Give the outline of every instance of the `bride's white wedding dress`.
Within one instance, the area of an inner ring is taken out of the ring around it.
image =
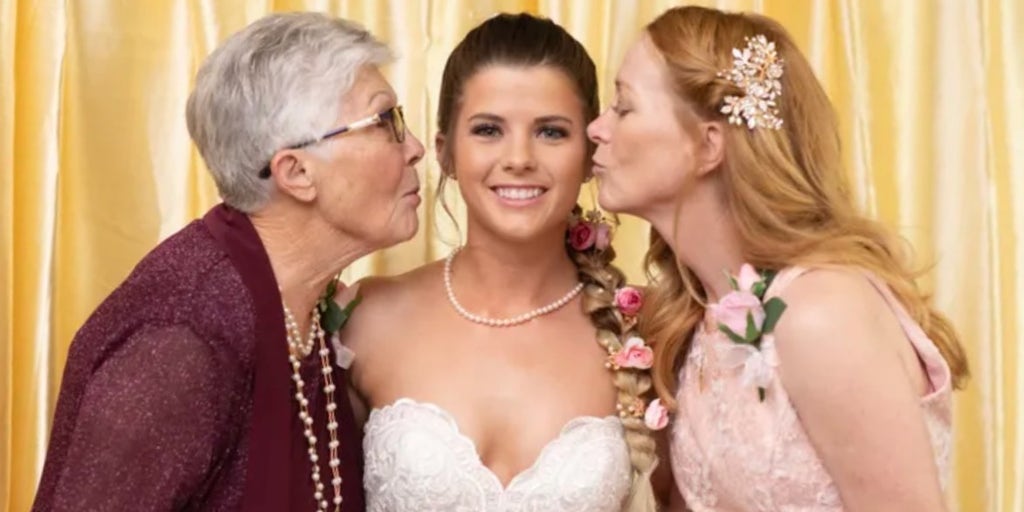
[[[506,488],[482,462],[472,440],[461,433],[452,415],[435,405],[402,398],[391,405],[371,411],[365,427],[364,449],[366,458],[364,483],[369,512],[514,512],[525,511],[548,512],[570,511],[619,512],[629,490],[631,466],[620,420],[616,417],[578,417],[566,424],[559,435],[544,447],[533,465],[513,478]]]

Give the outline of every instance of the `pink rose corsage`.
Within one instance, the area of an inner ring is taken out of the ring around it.
[[[770,335],[787,305],[782,299],[775,297],[765,300],[766,292],[775,275],[774,271],[759,272],[751,265],[743,264],[737,276],[728,276],[734,290],[723,297],[718,303],[709,307],[720,331],[733,341],[734,345],[720,348],[719,354],[724,365],[731,368],[743,367],[742,381],[745,385],[757,387],[760,401],[765,399],[766,390],[774,375],[778,362],[775,355],[774,337]]]

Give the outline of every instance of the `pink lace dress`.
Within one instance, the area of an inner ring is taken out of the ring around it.
[[[735,344],[720,333],[710,333],[698,331],[680,374],[679,412],[671,433],[671,462],[677,486],[689,509],[695,512],[716,511],[843,511],[837,489],[811,444],[779,379],[772,379],[763,402],[759,401],[757,393],[741,382],[742,365],[733,364],[728,356],[729,347]],[[931,390],[920,399],[944,489],[948,479],[951,436],[951,378],[949,368],[936,347],[881,281],[871,276],[867,276],[895,313],[909,341],[914,347],[926,370]],[[778,274],[765,298],[776,295],[806,269],[790,268]],[[765,358],[777,360],[773,345],[764,344]]]

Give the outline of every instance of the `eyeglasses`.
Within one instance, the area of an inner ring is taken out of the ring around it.
[[[298,149],[310,146],[339,135],[350,132],[356,131],[386,123],[390,126],[395,142],[400,143],[404,142],[407,129],[402,108],[401,106],[395,106],[379,113],[330,131],[318,138],[288,146],[284,149]],[[259,177],[263,179],[269,178],[271,174],[269,164],[259,172]]]

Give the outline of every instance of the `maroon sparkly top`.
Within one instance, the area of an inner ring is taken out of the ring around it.
[[[104,301],[78,332],[71,346],[59,396],[48,453],[33,511],[312,511],[316,510],[307,444],[298,419],[280,297],[270,263],[258,235],[245,214],[221,204],[158,246],[139,263],[127,280]],[[361,434],[357,431],[346,392],[336,393],[343,481],[343,511],[363,511]],[[321,476],[329,502],[332,498],[322,377],[315,352],[301,367],[320,451]],[[347,377],[336,368],[337,382],[345,382]]]

